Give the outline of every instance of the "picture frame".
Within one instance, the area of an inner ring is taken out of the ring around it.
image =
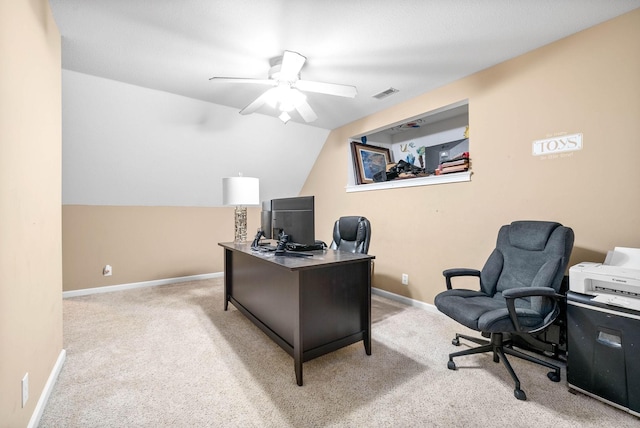
[[[387,163],[391,163],[390,149],[352,141],[351,146],[357,185],[358,184],[374,183],[373,177],[377,172],[386,170]]]

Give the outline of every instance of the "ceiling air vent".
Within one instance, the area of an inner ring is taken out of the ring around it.
[[[379,99],[383,99],[400,91],[399,90],[391,87],[377,94],[373,95],[373,98]]]

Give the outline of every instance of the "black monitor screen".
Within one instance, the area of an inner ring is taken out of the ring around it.
[[[292,198],[272,199],[271,204],[272,234],[272,239],[278,239],[280,234],[284,233],[289,236],[289,242],[306,245],[315,245],[314,222],[314,196],[305,196]]]

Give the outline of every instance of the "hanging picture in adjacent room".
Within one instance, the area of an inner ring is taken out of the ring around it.
[[[390,150],[386,148],[359,143],[354,141],[351,144],[357,184],[374,183],[373,178],[375,174],[386,169],[387,164],[391,162]]]

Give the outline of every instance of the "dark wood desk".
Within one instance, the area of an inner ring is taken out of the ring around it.
[[[303,385],[302,363],[362,340],[367,355],[371,355],[371,262],[374,256],[329,250],[311,251],[313,257],[288,257],[276,256],[271,252],[260,252],[252,250],[249,243],[218,243],[224,248],[225,278],[225,311],[230,302],[274,341],[293,357],[297,384]]]

